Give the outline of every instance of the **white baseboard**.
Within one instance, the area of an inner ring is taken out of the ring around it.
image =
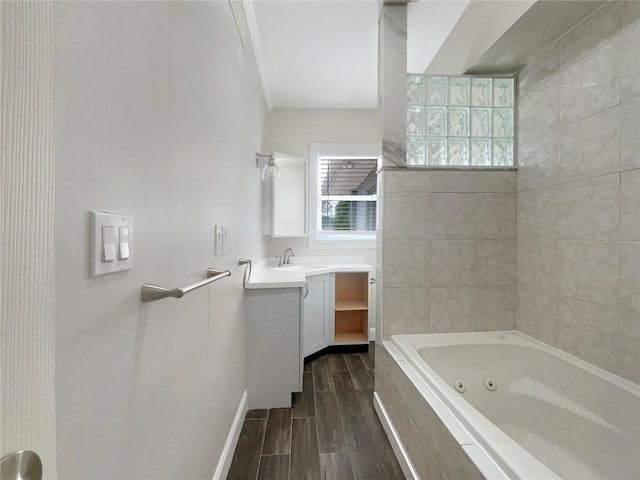
[[[216,469],[213,476],[213,480],[222,480],[226,479],[240,434],[245,416],[248,410],[248,401],[247,391],[245,390],[243,394],[235,416]]]
[[[415,480],[420,480],[420,479],[400,438],[385,408],[383,403],[376,392],[374,392],[374,406],[382,425],[388,437],[395,455],[406,479]]]

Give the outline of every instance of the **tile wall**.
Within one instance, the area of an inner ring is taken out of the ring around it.
[[[612,2],[607,3],[524,66],[519,75],[519,103],[517,203],[517,329],[635,382],[640,382],[640,2]]]
[[[379,213],[383,225],[378,231],[378,291],[382,292],[382,302],[377,329],[385,339],[394,334],[515,329],[516,286],[516,171],[432,170],[406,169],[385,169],[379,177],[384,200],[378,202],[383,211]]]
[[[404,446],[419,477],[425,479],[458,479],[473,480],[485,478],[470,458],[467,449],[477,447],[477,445],[469,445],[463,440],[454,436],[441,418],[449,418],[448,426],[455,422],[450,413],[441,406],[433,407],[429,405],[414,382],[410,379],[401,364],[407,364],[393,357],[383,345],[376,349],[376,364],[375,389],[393,423],[394,427]]]

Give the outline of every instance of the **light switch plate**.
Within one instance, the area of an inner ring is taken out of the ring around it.
[[[229,249],[228,232],[228,227],[224,226],[222,228],[222,253],[228,253]]]
[[[217,254],[221,254],[222,252],[223,236],[223,227],[220,225],[215,225],[214,234],[215,238],[214,239],[214,253]]]
[[[132,257],[133,227],[132,216],[125,214],[97,211],[90,211],[91,232],[90,249],[90,276],[95,277],[130,270],[132,269]],[[119,227],[129,227],[129,258],[120,260],[116,256],[113,261],[103,262],[103,227],[113,227],[115,231],[114,245],[117,249],[119,242]]]

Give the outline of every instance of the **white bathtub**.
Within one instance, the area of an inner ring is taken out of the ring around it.
[[[448,409],[467,431],[470,441],[483,449],[498,467],[503,478],[536,479],[640,479],[640,386],[591,365],[518,332],[489,332],[481,333],[406,335],[392,336],[389,350],[399,364],[409,365],[418,375],[419,389],[432,407]],[[467,390],[462,394],[453,387],[458,380]],[[497,388],[491,392],[483,383],[488,378]]]

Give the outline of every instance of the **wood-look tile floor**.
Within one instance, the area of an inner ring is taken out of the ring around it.
[[[373,407],[374,370],[374,343],[366,354],[327,354],[305,364],[303,392],[294,394],[293,408],[248,411],[246,416],[227,479],[232,480],[382,480],[405,479]]]

